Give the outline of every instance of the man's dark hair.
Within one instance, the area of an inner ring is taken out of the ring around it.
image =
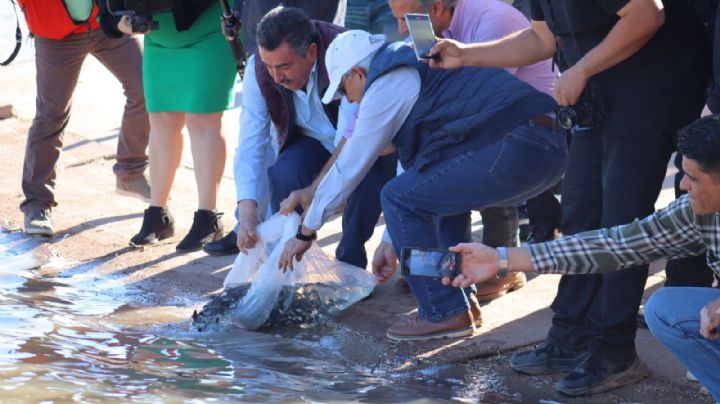
[[[291,49],[297,54],[304,57],[310,44],[315,41],[317,36],[315,27],[306,13],[302,10],[298,8],[278,6],[267,13],[259,22],[257,28],[257,41],[259,46],[267,50],[272,51],[278,48],[284,42],[288,43]]]
[[[720,115],[711,115],[699,119],[690,124],[679,131],[678,142],[678,151],[688,158],[696,161],[700,170],[708,174],[713,174],[720,178]]]

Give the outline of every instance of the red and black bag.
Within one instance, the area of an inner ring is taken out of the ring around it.
[[[84,21],[76,21],[71,18],[64,0],[17,0],[25,16],[30,32],[36,36],[48,39],[62,39],[71,34],[88,32],[99,28],[97,17],[99,10],[97,6],[94,2],[90,17]]]

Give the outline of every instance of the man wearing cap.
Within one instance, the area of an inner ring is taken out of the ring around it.
[[[309,186],[328,162],[334,159],[331,155],[336,151],[335,140],[353,109],[347,102],[336,101],[323,105],[319,97],[328,87],[329,82],[324,64],[326,47],[343,28],[324,22],[310,20],[302,10],[295,8],[277,7],[266,14],[258,25],[257,38],[259,49],[257,55],[248,60],[244,82],[240,137],[235,159],[235,176],[239,215],[237,245],[242,253],[253,247],[257,240],[256,227],[264,214],[269,187],[269,204],[272,212],[277,212],[281,201],[292,191]],[[343,233],[336,252],[338,260],[363,268],[368,264],[364,244],[370,238],[381,212],[379,193],[385,182],[393,176],[383,174],[379,162],[370,168],[355,192],[348,198],[343,217]],[[275,157],[273,142],[280,150]],[[276,132],[271,131],[271,122]]]
[[[388,230],[397,254],[405,247],[437,248],[439,244],[433,218],[461,214],[480,207],[512,204],[536,195],[558,180],[564,169],[567,151],[563,134],[549,115],[557,106],[552,97],[519,80],[505,70],[486,68],[470,68],[451,70],[430,69],[425,63],[418,62],[413,50],[403,43],[385,44],[382,38],[362,31],[346,31],[332,42],[325,58],[331,83],[323,98],[323,102],[331,102],[340,92],[351,102],[360,103],[353,133],[317,188],[300,230],[305,237],[312,236],[353,191],[389,143],[395,147],[405,172],[388,182],[380,195]],[[471,314],[466,291],[443,286],[439,278],[408,276],[408,283],[418,303],[418,314],[388,328],[387,337],[397,340],[420,340],[471,335],[474,331],[475,312]],[[290,239],[279,262],[282,269],[292,268],[294,259],[301,258],[311,243],[298,239]],[[395,270],[376,271],[379,282],[389,280]]]
[[[464,43],[475,43],[493,41],[529,27],[531,23],[523,14],[502,0],[388,0],[391,9],[398,22],[398,28],[401,34],[408,36],[409,32],[404,16],[409,13],[428,13],[436,37],[455,39]],[[506,246],[516,246],[519,217],[518,208],[514,206],[493,206],[480,210],[483,223],[482,242],[493,247]],[[528,204],[533,235],[554,234],[554,225],[560,221],[559,214],[560,206],[550,189]],[[556,75],[552,68],[552,59],[548,58],[536,63],[507,70],[540,91],[552,94]],[[477,298],[481,301],[488,301],[501,296],[509,291],[521,288],[527,282],[524,273],[514,273],[503,279],[494,279],[477,286]],[[471,231],[471,219],[469,213],[453,217],[446,217],[438,220],[438,226],[446,228],[442,233],[449,234],[461,234]],[[393,250],[389,243],[382,243],[376,251],[374,263],[384,264],[383,257]],[[441,246],[448,247],[453,243],[441,239]],[[390,260],[395,261],[395,257],[390,255]]]

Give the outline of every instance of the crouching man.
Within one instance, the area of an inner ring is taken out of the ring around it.
[[[720,276],[720,151],[720,116],[716,115],[702,118],[681,130],[677,147],[684,157],[682,167],[685,174],[679,187],[688,192],[665,208],[642,220],[606,229],[584,232],[546,243],[529,245],[523,248],[495,249],[479,244],[461,244],[450,249],[463,254],[462,273],[451,282],[456,286],[464,286],[491,278],[504,276],[509,271],[568,274],[606,273],[619,268],[624,269],[662,259],[706,255],[709,267]],[[687,368],[710,392],[716,401],[720,401],[720,290],[712,288],[684,287],[670,287],[655,292],[645,307],[645,318],[651,331]],[[580,385],[560,391],[567,395],[576,395],[575,391],[592,395],[621,385],[595,385],[588,393],[586,385]],[[646,366],[636,357],[633,365],[622,373],[642,375],[638,380],[648,374]],[[600,362],[598,366],[607,368],[608,362]],[[451,279],[445,278],[443,282],[448,285]]]
[[[344,94],[349,101],[360,104],[353,133],[317,188],[297,237],[289,241],[281,260],[282,268],[292,268],[294,258],[299,260],[310,245],[309,240],[350,194],[386,147],[392,144],[405,171],[385,185],[380,196],[386,223],[396,254],[405,247],[436,248],[440,245],[433,218],[462,214],[478,208],[511,205],[537,195],[559,179],[565,166],[567,151],[564,134],[557,127],[551,112],[558,106],[551,97],[536,90],[504,70],[488,68],[432,69],[417,60],[413,50],[403,43],[385,43],[382,36],[371,35],[363,31],[347,31],[336,38],[327,50],[326,61],[330,84],[323,98],[325,104]],[[391,326],[386,335],[394,340],[418,340],[471,335],[480,316],[479,306],[470,310],[468,291],[444,286],[439,278],[410,277],[408,281],[419,307],[416,317]],[[464,234],[442,234],[442,239],[460,241],[468,237]],[[380,283],[392,277],[392,270],[377,270]]]

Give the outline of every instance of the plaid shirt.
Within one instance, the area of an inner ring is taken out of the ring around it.
[[[628,224],[610,228],[580,233],[542,244],[532,244],[528,246],[534,267],[538,273],[583,274],[609,272],[618,269],[649,263],[656,260],[700,255],[706,253],[709,266],[716,274],[720,274],[720,213],[697,215],[692,211],[688,196],[684,195],[665,208],[641,220],[636,220]]]

